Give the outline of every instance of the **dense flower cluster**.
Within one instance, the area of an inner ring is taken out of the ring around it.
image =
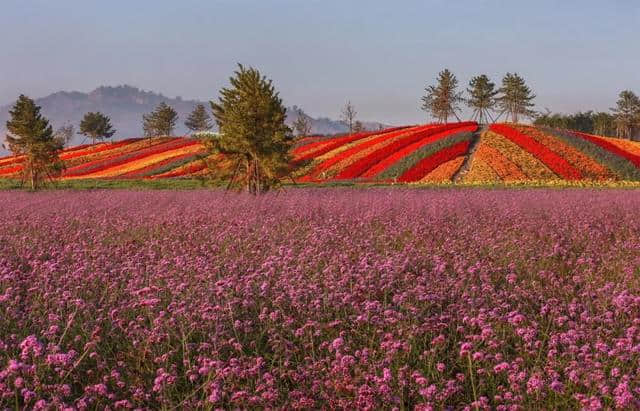
[[[258,198],[207,191],[175,192],[94,191],[90,192],[0,193],[0,404],[0,408],[47,409],[185,409],[208,408],[365,409],[637,409],[640,405],[640,221],[637,217],[640,192],[628,190],[416,190],[399,188],[362,190],[297,190]]]

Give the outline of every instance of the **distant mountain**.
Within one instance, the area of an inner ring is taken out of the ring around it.
[[[172,98],[154,92],[141,90],[135,87],[125,85],[116,87],[102,86],[88,93],[73,91],[60,91],[45,97],[36,99],[36,103],[42,107],[42,112],[52,123],[54,129],[67,124],[73,124],[78,131],[78,125],[86,112],[99,111],[109,116],[114,127],[117,131],[113,138],[115,140],[142,136],[142,115],[151,112],[160,102],[165,102],[171,106],[178,112],[179,118],[175,133],[179,135],[188,133],[183,121],[198,103],[204,103],[208,108],[210,104],[194,100],[184,100],[180,97]],[[346,132],[347,128],[343,123],[327,118],[310,118],[313,132],[317,134],[333,134]],[[0,144],[4,139],[6,122],[8,118],[11,105],[0,107]],[[288,110],[287,123],[291,124],[298,117],[298,108],[295,106]],[[365,128],[376,129],[380,127],[380,123],[372,122],[364,122]],[[71,144],[79,144],[85,137],[77,135]],[[0,155],[6,153],[0,145]]]

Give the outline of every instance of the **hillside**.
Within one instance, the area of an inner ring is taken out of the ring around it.
[[[463,183],[586,181],[640,181],[640,143],[573,132],[520,125],[496,124],[480,132],[476,123],[467,122],[443,125],[433,124],[399,127],[335,137],[313,136],[296,141],[291,153],[297,181],[306,183],[347,182],[412,183],[440,183],[453,181]],[[65,180],[84,179],[153,179],[197,176],[232,166],[223,156],[207,156],[201,143],[195,139],[179,137],[161,137],[148,139],[129,139],[117,142],[77,146],[63,151],[60,155],[67,167],[61,178]],[[22,169],[21,158],[5,157],[0,159],[0,177],[17,177]]]
[[[55,128],[68,124],[73,124],[77,127],[85,113],[93,111],[98,111],[110,116],[116,132],[113,138],[116,141],[142,134],[142,115],[150,112],[160,103],[164,101],[171,106],[178,112],[179,118],[175,131],[177,135],[185,135],[188,131],[183,122],[196,105],[202,103],[209,108],[209,103],[196,100],[184,100],[179,97],[171,98],[159,93],[141,90],[135,87],[125,85],[113,87],[102,86],[88,93],[73,91],[61,91],[35,100],[37,105],[41,106],[43,115],[49,119]],[[340,121],[324,118],[314,118],[307,115],[311,125],[311,133],[327,135],[348,132],[348,127]],[[0,145],[4,139],[5,127],[11,105],[0,106]],[[286,123],[290,125],[298,118],[298,107],[294,106],[288,110]],[[385,125],[377,122],[363,122],[366,129],[377,129]],[[83,136],[76,136],[72,144],[80,144],[83,140]],[[7,152],[0,147],[0,155]]]

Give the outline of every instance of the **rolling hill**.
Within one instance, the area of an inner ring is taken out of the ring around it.
[[[314,136],[296,140],[291,152],[295,180],[307,183],[348,182],[405,183],[441,183],[448,182],[467,183],[583,181],[640,181],[640,143],[563,130],[540,128],[526,125],[498,124],[482,129],[474,122],[415,125],[334,137]],[[208,156],[199,140],[183,137],[159,137],[147,139],[137,138],[114,142],[78,146],[64,150],[59,154],[67,167],[60,179],[151,179],[193,177],[230,167],[232,163],[220,155]],[[5,157],[0,159],[0,177],[17,177],[22,169],[21,158]]]

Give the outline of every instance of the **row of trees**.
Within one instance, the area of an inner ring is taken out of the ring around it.
[[[499,88],[484,74],[472,78],[467,89],[468,97],[464,97],[463,92],[458,90],[458,81],[455,75],[447,68],[439,73],[436,85],[428,85],[422,98],[422,109],[427,112],[439,122],[447,123],[450,118],[455,117],[459,121],[460,106],[464,103],[472,110],[472,119],[482,123],[495,122],[504,114],[510,116],[512,122],[516,123],[522,118],[533,118],[535,114],[533,101],[536,97],[531,91],[523,78],[516,73],[507,73],[502,80],[502,86]]]
[[[612,113],[602,112],[594,112],[590,111],[583,113],[581,112],[569,115],[547,112],[539,116],[534,122],[534,124],[559,128],[563,128],[601,135],[606,135],[610,136],[615,135],[620,138],[633,139],[638,139],[640,132],[640,99],[633,91],[625,90],[620,93],[615,107],[610,109]]]

